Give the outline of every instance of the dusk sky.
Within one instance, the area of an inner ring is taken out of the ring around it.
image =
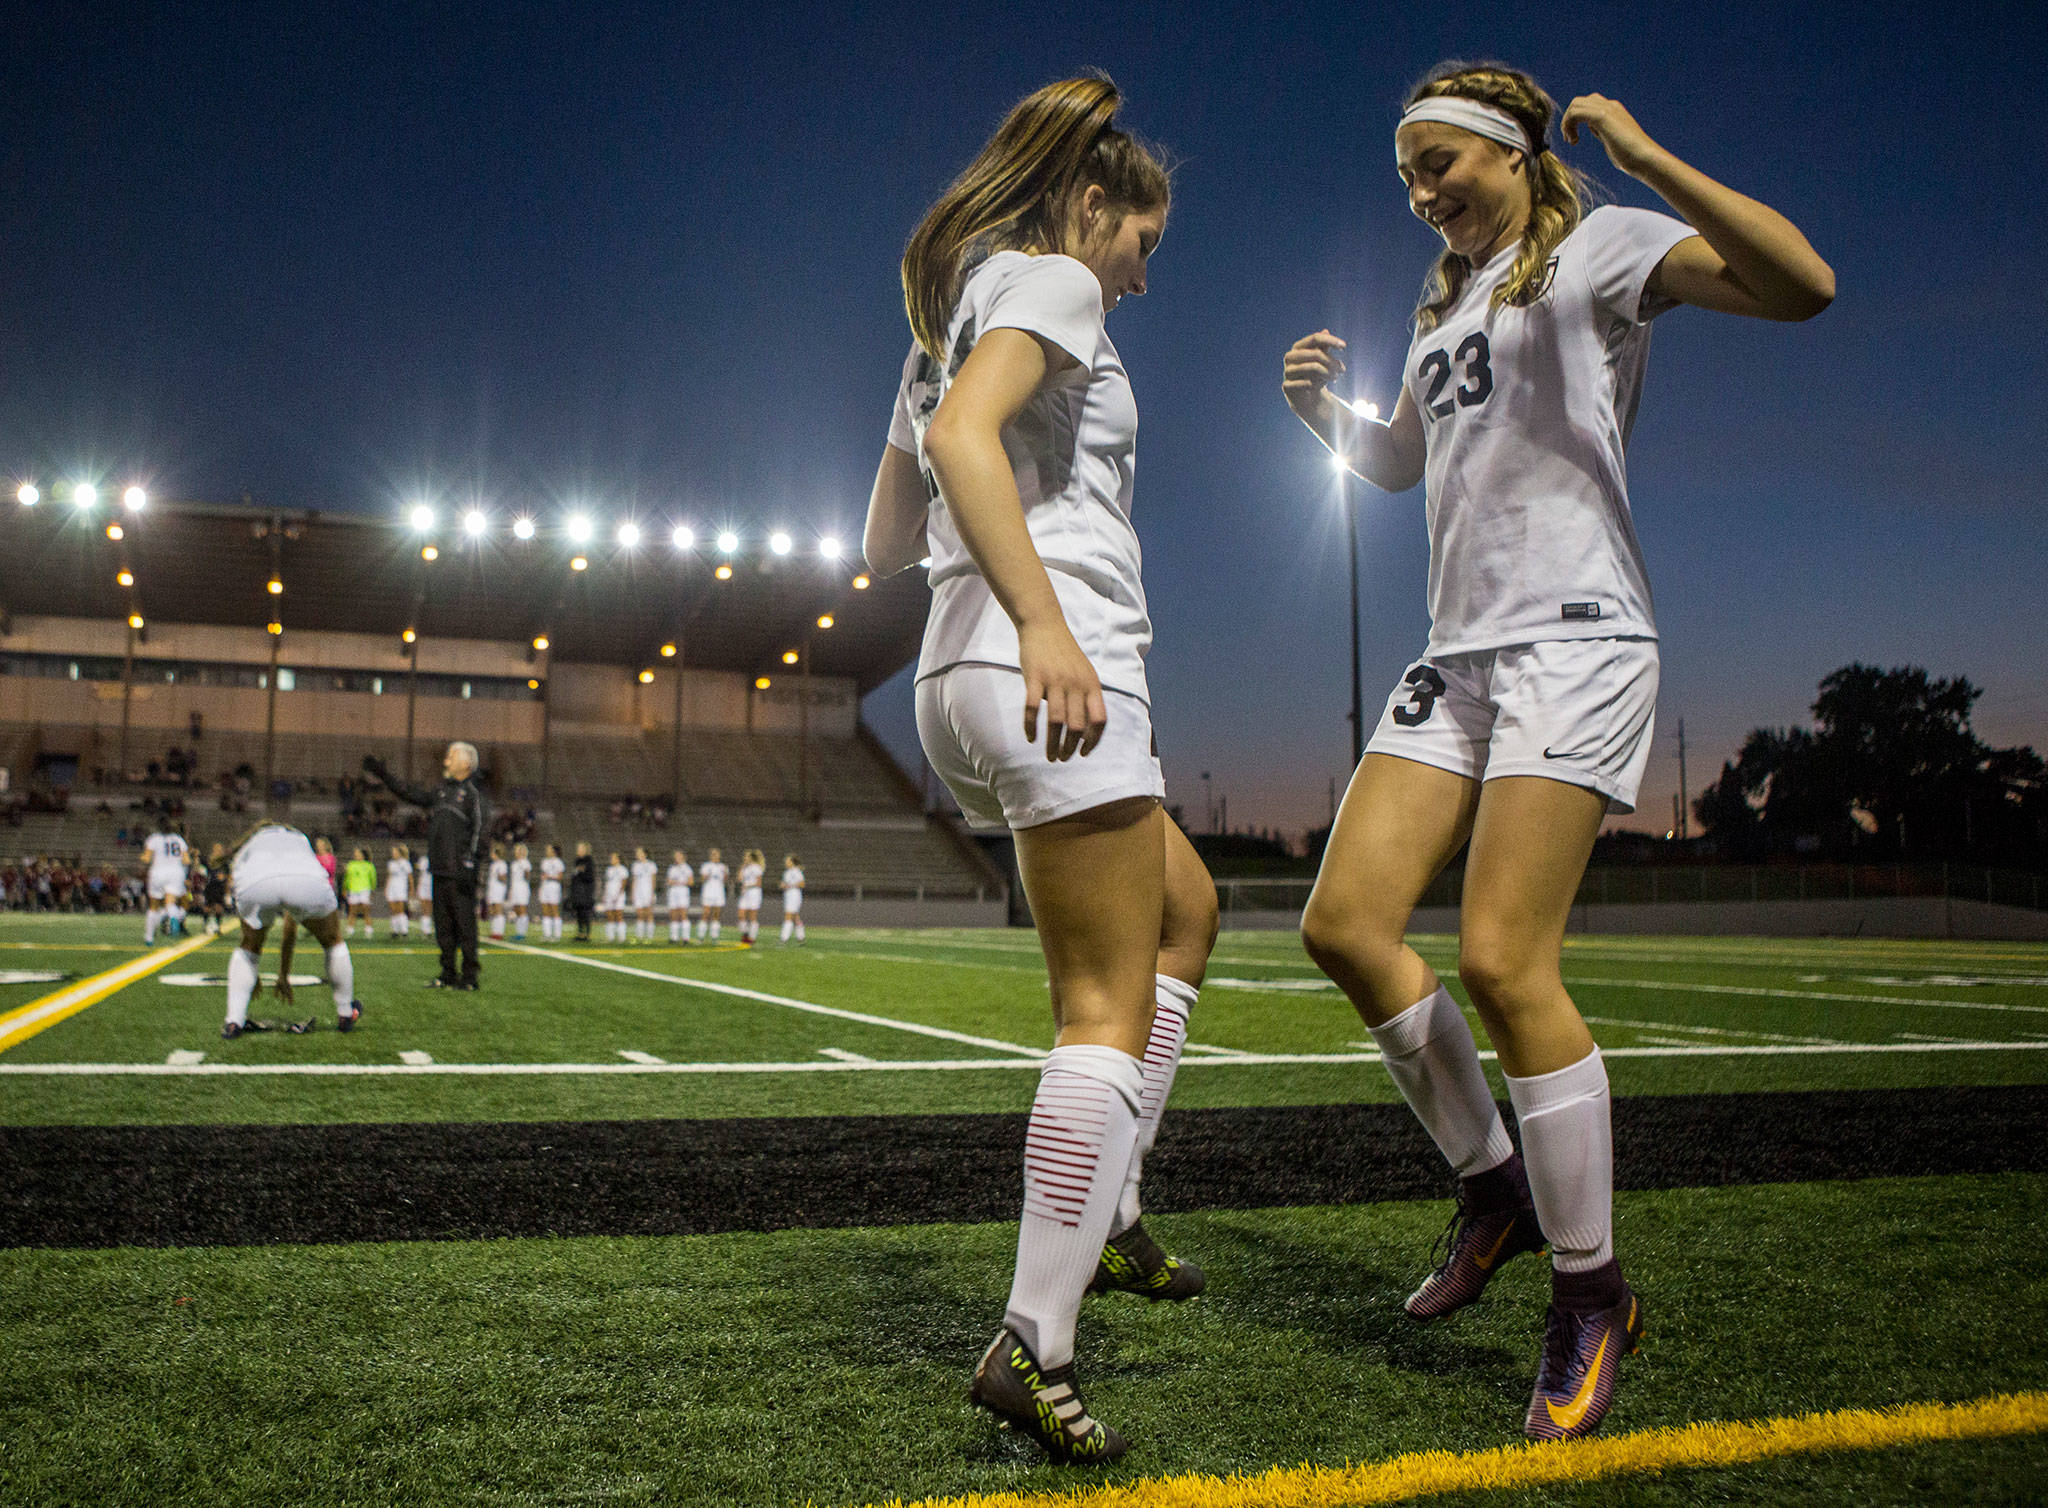
[[[1628,471],[1664,637],[1658,744],[1633,826],[1667,827],[1683,716],[1695,794],[1753,725],[1803,720],[1819,676],[1852,658],[1966,675],[1983,687],[1979,734],[2047,749],[2048,220],[2033,163],[2048,9],[2038,5],[1746,7],[1557,6],[1083,6],[846,8],[322,7],[34,7],[0,36],[0,474],[143,478],[158,496],[391,512],[414,493],[552,508],[563,502],[857,532],[907,339],[896,268],[908,230],[1017,96],[1088,65],[1108,69],[1128,96],[1125,123],[1179,161],[1173,216],[1147,294],[1110,317],[1142,413],[1136,508],[1157,635],[1149,667],[1171,796],[1199,823],[1207,769],[1237,824],[1319,825],[1348,762],[1347,584],[1340,505],[1324,455],[1279,398],[1280,353],[1323,324],[1350,340],[1355,393],[1392,406],[1413,298],[1434,250],[1392,171],[1392,127],[1407,86],[1440,58],[1494,56],[1533,70],[1560,102],[1594,89],[1620,99],[1679,156],[1790,215],[1838,272],[1836,305],[1812,324],[1774,327],[1683,309],[1659,319]],[[1355,482],[1363,509],[1367,715],[1427,638],[1422,492],[1390,497]],[[916,770],[908,672],[869,698],[867,717]],[[1567,152],[1628,204],[1657,205],[1589,142]]]

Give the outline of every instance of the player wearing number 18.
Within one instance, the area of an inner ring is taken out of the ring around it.
[[[1350,997],[1382,1049],[1390,1075],[1461,1179],[1448,1256],[1407,1301],[1410,1315],[1431,1320],[1473,1301],[1503,1260],[1550,1245],[1553,1303],[1525,1432],[1536,1439],[1581,1436],[1598,1426],[1641,1331],[1641,1308],[1613,1256],[1608,1082],[1601,1058],[1560,977],[1566,915],[1605,815],[1631,812],[1650,746],[1658,675],[1657,628],[1627,495],[1623,460],[1655,316],[1679,304],[1785,322],[1812,318],[1833,299],[1833,272],[1785,217],[1707,177],[1652,140],[1619,103],[1594,93],[1574,99],[1560,122],[1567,143],[1590,131],[1618,169],[1654,189],[1679,216],[1589,204],[1585,181],[1548,141],[1555,105],[1527,74],[1502,66],[1444,64],[1415,89],[1395,134],[1396,164],[1412,209],[1444,242],[1418,308],[1400,396],[1389,424],[1368,423],[1330,395],[1345,343],[1325,329],[1296,343],[1284,358],[1285,399],[1349,470],[1391,492],[1426,482],[1432,628],[1426,652],[1397,686],[1344,799],[1302,927],[1308,952]],[[1466,1020],[1429,966],[1402,941],[1413,905],[1469,838],[1458,970],[1498,1054],[1524,1138],[1518,1157],[1493,1102]]]

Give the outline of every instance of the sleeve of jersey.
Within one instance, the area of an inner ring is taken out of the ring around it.
[[[1645,308],[1644,291],[1651,274],[1675,245],[1699,233],[1682,221],[1655,211],[1604,205],[1592,212],[1585,223],[1585,266],[1595,303],[1614,320],[1629,324],[1642,323],[1674,305],[1667,301]]]
[[[886,442],[896,449],[915,455],[917,451],[917,444],[910,411],[909,393],[922,349],[914,341],[905,361],[897,390]]]
[[[998,328],[1020,329],[1039,336],[1066,352],[1084,367],[1092,367],[1103,328],[1100,284],[1089,270],[1075,259],[1056,254],[1034,257],[1010,275],[993,292],[979,320],[981,333]]]

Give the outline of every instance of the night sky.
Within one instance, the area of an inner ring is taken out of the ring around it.
[[[1610,7],[1564,6],[859,8],[617,9],[593,6],[161,8],[23,8],[0,39],[0,475],[144,480],[158,496],[389,511],[416,495],[553,509],[563,503],[857,533],[907,339],[895,268],[909,228],[1017,96],[1089,64],[1109,69],[1127,94],[1126,123],[1179,159],[1175,211],[1146,296],[1111,317],[1143,415],[1136,505],[1157,632],[1150,673],[1171,792],[1200,824],[1206,769],[1237,824],[1319,824],[1348,760],[1347,588],[1338,497],[1324,456],[1279,398],[1279,354],[1325,323],[1350,339],[1356,393],[1392,405],[1411,303],[1434,249],[1393,175],[1391,130],[1407,85],[1441,57],[1495,56],[1532,69],[1556,97],[1610,93],[1681,157],[1790,215],[1838,271],[1838,302],[1813,324],[1775,327],[1682,309],[1659,320],[1629,471],[1664,635],[1659,740],[1636,825],[1667,826],[1682,715],[1695,792],[1753,725],[1802,719],[1819,676],[1847,660],[1919,664],[1981,684],[1980,734],[2048,748],[2047,599],[2048,237],[2037,159],[2043,6]],[[1426,639],[1422,495],[1362,495],[1368,715]],[[907,672],[868,700],[867,717],[916,769]],[[1656,204],[1589,143],[1569,152],[1628,204]]]

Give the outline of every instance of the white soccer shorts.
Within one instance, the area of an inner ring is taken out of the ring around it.
[[[385,895],[388,904],[394,906],[404,905],[409,897],[408,887],[394,885],[387,887]]]
[[[372,892],[368,890],[356,890],[348,893],[347,900],[349,905],[367,907],[371,904]]]
[[[632,894],[632,910],[653,909],[655,894],[654,888],[651,884],[634,886]]]
[[[762,908],[763,892],[760,888],[750,888],[741,891],[736,909],[748,911],[757,911]]]
[[[786,916],[794,916],[800,912],[804,893],[801,889],[791,889],[783,890],[782,903],[783,911]]]
[[[667,892],[667,909],[672,912],[681,911],[687,911],[689,907],[689,889],[685,887],[670,887]]]
[[[726,895],[722,887],[707,886],[702,889],[700,900],[702,909],[708,912],[722,911],[726,904]]]
[[[543,906],[559,906],[561,899],[561,885],[559,881],[543,880],[539,888],[539,903]]]
[[[927,759],[955,797],[970,825],[979,829],[1030,828],[1127,798],[1164,796],[1164,781],[1147,704],[1134,696],[1105,690],[1107,723],[1102,740],[1092,752],[1059,763],[1046,760],[1042,707],[1039,744],[1027,742],[1023,727],[1023,680],[1019,669],[964,663],[916,683],[916,722]]]
[[[153,869],[147,874],[146,889],[148,898],[152,900],[168,899],[175,900],[182,898],[186,890],[186,875],[183,869],[164,871]]]
[[[238,878],[234,898],[237,914],[245,925],[258,929],[267,929],[281,913],[288,912],[303,921],[330,915],[337,909],[334,891],[325,874],[317,870],[310,872],[284,872],[250,878]]]
[[[1606,796],[1611,814],[1632,813],[1652,744],[1659,675],[1658,643],[1645,637],[1547,641],[1429,659],[1412,664],[1391,696],[1366,751],[1406,758],[1481,781],[1504,776],[1536,776],[1587,787]]]

